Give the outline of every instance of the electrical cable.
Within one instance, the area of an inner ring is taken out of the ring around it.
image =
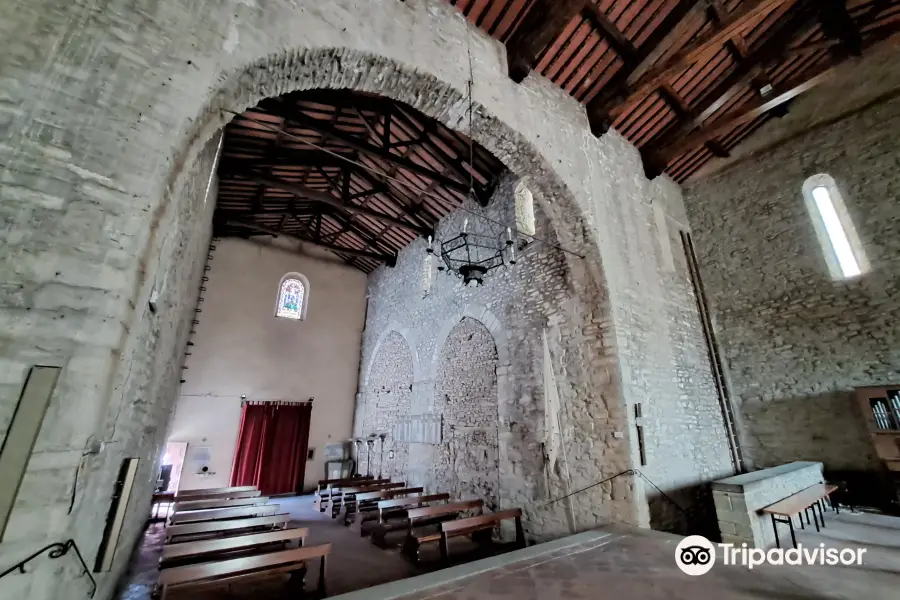
[[[223,109],[223,111],[242,118],[273,132],[278,133],[355,166],[392,181],[405,188],[423,196],[429,196],[444,202],[446,200],[432,191],[421,190],[391,175],[342,155],[276,127],[264,121],[256,119],[229,109]],[[517,234],[584,260],[584,255],[578,253],[531,234],[519,230],[515,227],[459,205],[457,209],[494,224],[509,229]]]

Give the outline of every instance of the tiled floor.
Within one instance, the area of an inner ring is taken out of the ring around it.
[[[710,573],[696,578],[682,574],[674,564],[674,550],[680,538],[655,532],[614,527],[437,572],[424,573],[395,551],[382,551],[343,526],[313,511],[309,498],[292,498],[278,502],[296,518],[296,525],[311,528],[308,543],[334,542],[327,579],[330,596],[351,592],[339,600],[483,600],[489,598],[517,600],[708,600],[815,600],[900,600],[900,519],[864,513],[827,513],[828,525],[820,534],[810,529],[799,532],[798,541],[808,547],[867,548],[864,563],[861,567],[827,566],[765,566],[752,569],[717,564]],[[120,600],[147,600],[156,576],[156,561],[159,553],[161,524],[150,527],[145,542],[135,559],[129,581]],[[261,600],[259,593],[246,597]],[[391,585],[377,585],[403,579]]]

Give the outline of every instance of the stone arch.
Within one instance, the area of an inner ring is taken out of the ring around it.
[[[566,183],[544,156],[525,135],[493,115],[476,99],[471,131],[467,119],[467,98],[463,92],[465,81],[445,81],[432,74],[384,56],[352,48],[336,47],[314,47],[274,51],[264,58],[223,71],[217,79],[223,83],[212,96],[196,120],[185,148],[175,160],[164,201],[171,203],[184,165],[191,164],[209,139],[237,114],[266,98],[279,96],[290,92],[316,88],[343,89],[373,93],[404,103],[477,141],[516,174],[528,174],[531,182],[530,190],[549,219],[559,243],[583,255],[584,261],[573,261],[571,256],[566,257],[577,268],[604,286],[605,282],[598,242],[591,233],[592,207],[588,196],[580,205]]]
[[[408,467],[409,444],[396,439],[395,428],[409,415],[413,394],[414,368],[413,361],[414,351],[407,338],[395,329],[386,328],[380,338],[369,365],[369,375],[357,401],[357,424],[356,435],[365,437],[374,434],[387,433],[387,438],[382,442],[375,442],[372,453],[365,450],[357,457],[361,471],[386,477],[399,478],[405,477]]]
[[[360,389],[365,389],[368,385],[374,360],[388,335],[392,332],[396,332],[404,338],[410,351],[412,364],[413,376],[413,385],[422,380],[422,375],[417,343],[414,332],[407,327],[403,327],[395,321],[391,321],[381,332],[371,352],[366,360],[365,365],[361,371],[362,375]]]
[[[493,334],[483,322],[470,316],[463,316],[452,328],[445,337],[437,354],[440,363],[435,370],[435,411],[441,414],[443,427],[442,438],[433,453],[429,489],[444,489],[455,499],[481,498],[489,510],[496,510],[500,505],[500,448],[498,384],[498,348]]]
[[[430,366],[429,379],[436,380],[442,350],[447,338],[451,332],[464,318],[468,317],[480,322],[492,334],[497,351],[498,359],[498,368],[505,368],[509,366],[510,361],[508,340],[504,329],[499,319],[486,307],[476,304],[469,304],[446,319],[442,324],[435,338],[435,345]]]

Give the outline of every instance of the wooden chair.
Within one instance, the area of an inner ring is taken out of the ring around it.
[[[258,491],[257,486],[230,486],[232,487],[208,488],[200,488],[181,490],[175,493],[175,499],[178,500],[186,499],[190,497],[198,496],[205,497],[205,496],[226,493],[238,493],[252,491]]]
[[[472,535],[473,540],[480,541],[490,541],[494,527],[505,520],[514,519],[516,532],[516,547],[521,548],[526,547],[525,535],[521,520],[522,512],[521,508],[515,508],[468,518],[446,521],[441,523],[440,541],[441,555],[442,560],[449,560],[449,538],[464,535]],[[478,536],[481,540],[476,539],[476,534],[484,534]]]
[[[355,529],[359,529],[362,535],[362,524],[366,521],[376,519],[378,512],[377,500],[389,499],[423,492],[425,488],[419,487],[384,490],[374,492],[368,492],[356,494],[355,502],[344,514],[344,526],[348,525]]]
[[[461,512],[476,510],[480,513],[483,509],[483,501],[478,499],[466,501],[411,509],[407,511],[408,519],[407,534],[403,547],[404,552],[418,563],[421,546],[431,542],[440,542],[441,538],[440,528],[428,527],[442,522],[456,519]]]
[[[331,544],[323,544],[219,561],[163,569],[160,573],[158,586],[159,600],[165,600],[170,592],[178,589],[206,586],[217,586],[255,579],[260,577],[282,573],[291,573],[290,587],[297,592],[302,591],[306,570],[306,562],[316,558],[321,558],[317,590],[321,597],[325,596],[326,557],[331,552]]]
[[[250,506],[268,503],[269,497],[265,496],[257,496],[248,498],[219,500],[221,499],[205,500],[179,501],[174,504],[173,512],[181,512],[189,510],[196,510],[218,508],[226,508],[242,506]]]
[[[261,530],[272,529],[284,529],[292,517],[288,513],[276,515],[219,521],[207,521],[195,522],[178,525],[169,525],[165,530],[167,544],[180,537],[211,537],[232,535]]]
[[[789,525],[793,545],[796,549],[796,540],[793,522],[793,516],[799,516],[801,527],[803,527],[803,517],[802,513],[806,513],[807,523],[809,523],[809,511],[811,510],[817,531],[820,531],[820,518],[822,527],[824,527],[824,521],[823,500],[829,499],[830,494],[839,489],[837,485],[820,483],[809,487],[782,500],[762,509],[762,512],[770,515],[775,536],[776,546],[780,547],[777,525],[781,523]],[[817,507],[819,511],[818,517],[816,513]]]
[[[419,495],[412,495],[402,498],[381,500],[377,504],[377,522],[370,530],[372,542],[383,549],[388,547],[386,537],[389,532],[406,530],[409,524],[408,509],[449,501],[450,497],[446,492],[441,494]]]
[[[268,504],[264,505],[188,511],[173,513],[168,520],[170,525],[199,521],[208,521],[239,518],[244,517],[256,517],[273,515],[278,511],[279,505],[275,504]]]
[[[160,560],[161,568],[171,566],[175,563],[182,563],[226,559],[228,555],[253,550],[258,551],[260,547],[278,544],[284,546],[296,540],[299,546],[303,546],[304,539],[308,534],[308,528],[294,528],[268,532],[176,544],[171,544],[164,546]]]

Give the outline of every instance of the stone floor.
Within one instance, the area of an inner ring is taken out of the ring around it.
[[[434,572],[413,565],[397,552],[381,550],[341,525],[313,511],[308,497],[278,500],[293,515],[296,525],[310,528],[309,544],[333,542],[327,579],[329,595],[340,595],[340,600],[480,600],[488,598],[523,600],[633,599],[652,600],[755,600],[772,599],[795,600],[897,600],[900,596],[900,519],[866,513],[827,513],[827,526],[820,534],[810,529],[799,532],[798,541],[806,547],[867,548],[863,566],[766,566],[753,568],[717,564],[708,574],[694,578],[680,572],[674,562],[675,547],[681,538],[657,532],[612,527]],[[156,577],[156,563],[161,545],[161,525],[150,525],[119,600],[147,600]],[[246,598],[261,599],[256,592]]]
[[[675,566],[674,553],[679,537],[656,532],[613,527],[567,538],[576,543],[567,545],[565,539],[547,544],[548,551],[538,553],[542,545],[490,559],[453,568],[392,584],[345,595],[336,600],[479,600],[488,599],[533,600],[618,600],[622,599],[659,600],[761,600],[766,599],[801,600],[900,600],[900,519],[869,514],[842,512],[839,516],[829,513],[826,528],[820,533],[808,529],[799,533],[798,542],[806,547],[866,548],[863,566],[769,566],[753,568],[718,564],[706,575],[692,577],[684,574]]]

